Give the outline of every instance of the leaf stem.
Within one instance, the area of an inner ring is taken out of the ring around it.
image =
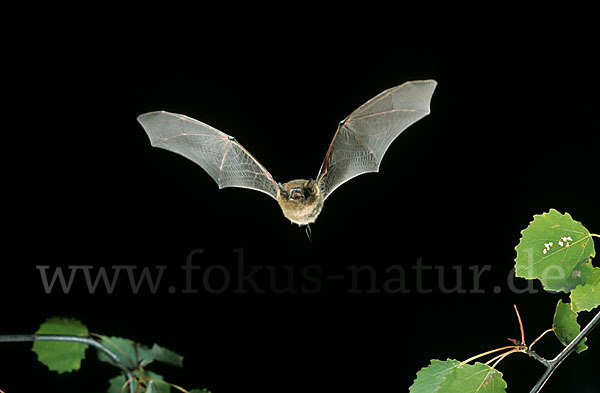
[[[545,384],[556,369],[575,349],[575,348],[600,322],[600,310],[593,318],[581,331],[554,359],[547,361],[547,369],[531,390],[530,393],[539,393]]]
[[[126,381],[121,388],[119,393],[123,393],[125,388],[129,385],[130,387],[130,392],[131,392],[133,384],[134,377],[132,375],[132,377],[126,380]],[[139,389],[139,385],[138,388],[135,390]]]
[[[518,347],[516,346],[506,346],[499,348],[495,349],[476,355],[460,363],[462,365],[474,360],[492,353],[507,349],[514,349]]]
[[[537,343],[543,336],[552,331],[553,331],[553,328],[550,328],[545,331],[529,345],[528,350],[532,350],[531,349],[535,343]]]
[[[525,336],[523,324],[517,307],[515,303],[514,305],[513,305],[518,319],[521,335],[521,343],[522,345],[526,345],[525,342]]]
[[[524,350],[520,348],[515,348],[509,351],[508,351],[496,356],[488,361],[484,364],[488,365],[493,362],[496,361],[491,367],[492,369],[503,359],[507,356],[513,353],[520,352],[524,352]]]
[[[27,335],[0,335],[0,342],[22,342],[45,341],[52,341],[75,342],[90,345],[106,354],[125,374],[128,379],[134,378],[131,371],[121,362],[120,358],[109,349],[91,337],[86,337],[70,335],[59,335],[41,334],[37,335],[33,334]],[[130,393],[134,393],[133,384],[130,384]]]

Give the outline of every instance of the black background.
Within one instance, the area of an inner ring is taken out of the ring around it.
[[[595,33],[586,29],[585,10],[426,9],[353,9],[324,10],[231,8],[220,10],[162,7],[139,10],[39,10],[18,15],[24,21],[9,29],[5,49],[3,147],[3,259],[0,273],[1,333],[33,333],[48,316],[76,316],[94,332],[131,338],[146,344],[159,343],[186,356],[184,369],[155,368],[173,382],[189,388],[206,387],[215,392],[406,392],[418,370],[434,358],[464,358],[506,344],[505,337],[519,337],[512,303],[518,304],[530,340],[549,327],[559,294],[511,294],[507,282],[520,234],[534,215],[552,208],[569,212],[592,232],[600,232],[598,201],[598,87]],[[280,181],[315,176],[338,122],[375,94],[407,80],[437,79],[431,115],[407,129],[389,149],[379,172],[354,179],[332,194],[313,229],[313,241],[283,218],[276,203],[261,193],[231,188],[220,190],[201,168],[174,153],[152,148],[135,116],[159,109],[190,115],[234,136]],[[90,351],[79,372],[57,375],[38,363],[28,344],[6,344],[0,347],[0,388],[8,393],[44,390],[67,392],[103,392],[116,370],[97,361]],[[169,266],[155,295],[145,288],[135,295],[123,280],[111,296],[102,291],[88,295],[84,281],[77,279],[69,295],[44,292],[37,266]],[[267,293],[234,293],[235,282],[221,295],[202,290],[202,271],[212,265],[227,266],[235,280],[238,247],[244,249],[245,265],[270,266],[279,281],[287,279],[286,266],[295,271],[295,289],[301,289],[303,267],[321,266],[323,282],[317,293],[278,294],[268,288],[268,276],[259,278]],[[391,265],[405,266],[410,294],[348,293],[349,282],[324,280],[325,275],[348,273],[347,266],[370,264],[381,274]],[[569,359],[553,376],[545,392],[598,392],[598,331],[589,337],[590,350]],[[469,266],[492,266],[480,283],[485,294],[444,294],[437,286],[437,272],[425,272],[424,287],[435,289],[429,294],[416,293],[412,268],[420,257],[425,265],[444,266],[452,287],[452,266],[463,266],[465,289],[471,285]],[[544,370],[540,363],[516,354],[499,365],[511,392],[527,392]],[[204,249],[193,261],[204,269],[194,273],[195,294],[183,294],[184,275],[180,269],[190,251]],[[550,335],[539,344],[538,353],[551,358],[563,347]]]

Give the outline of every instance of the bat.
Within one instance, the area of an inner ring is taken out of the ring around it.
[[[378,172],[381,161],[391,143],[408,127],[430,113],[430,102],[437,83],[433,80],[410,81],[382,92],[365,103],[340,122],[316,178],[293,180],[283,184],[276,182],[272,176],[235,138],[199,121],[183,115],[160,111],[142,114],[137,119],[147,133],[152,146],[162,148],[179,154],[198,164],[215,180],[219,188],[232,187],[246,188],[262,192],[274,198],[282,209],[283,215],[293,223],[306,227],[310,239],[310,224],[314,222],[322,211],[324,202],[340,185],[363,173]]]

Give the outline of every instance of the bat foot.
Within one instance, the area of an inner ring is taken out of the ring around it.
[[[308,223],[305,227],[305,231],[308,238],[308,240],[312,242],[311,235],[312,234],[311,229],[309,224]]]

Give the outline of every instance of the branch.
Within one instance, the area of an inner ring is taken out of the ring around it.
[[[550,361],[549,361],[536,353],[532,350],[527,350],[527,354],[531,357],[543,364],[544,366],[549,367],[550,365]]]
[[[529,393],[539,393],[545,384],[556,369],[574,350],[577,345],[600,323],[600,310],[587,325],[581,331],[554,359],[547,361],[547,368],[545,372]]]
[[[58,341],[75,342],[90,345],[103,352],[125,373],[128,381],[132,381],[135,377],[132,373],[122,362],[120,358],[109,349],[97,341],[90,337],[85,337],[69,335],[50,335],[42,334],[38,335],[33,334],[29,335],[0,335],[0,342],[21,342],[44,341]],[[134,393],[134,388],[133,383],[129,383],[129,387],[130,393]]]

